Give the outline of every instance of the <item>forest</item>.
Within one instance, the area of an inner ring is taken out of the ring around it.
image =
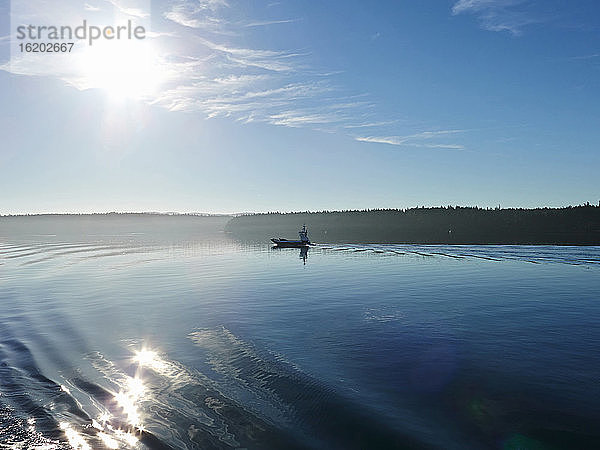
[[[272,237],[282,237],[296,239],[299,228],[306,223],[312,243],[411,243],[434,244],[521,244],[600,245],[600,206],[586,205],[559,208],[509,209],[450,206],[444,207],[310,212],[249,214],[236,216],[227,223],[225,230],[236,238],[249,241],[267,241]]]

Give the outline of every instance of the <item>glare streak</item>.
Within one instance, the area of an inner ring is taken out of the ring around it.
[[[64,432],[72,448],[76,450],[91,450],[90,446],[85,440],[81,434],[76,431],[66,422],[60,423],[60,427]]]

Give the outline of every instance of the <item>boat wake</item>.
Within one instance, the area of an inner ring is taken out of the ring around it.
[[[360,253],[367,253],[381,255],[394,255],[420,257],[463,259],[475,259],[493,261],[521,261],[535,264],[556,263],[594,267],[600,265],[600,246],[543,246],[503,245],[432,245],[398,244],[316,244],[314,248],[329,251],[336,251]]]

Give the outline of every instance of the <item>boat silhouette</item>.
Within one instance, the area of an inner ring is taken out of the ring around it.
[[[290,247],[296,248],[301,247],[306,247],[312,245],[308,238],[307,231],[305,224],[299,232],[300,240],[290,240],[282,238],[271,238],[271,240],[276,246],[289,248]]]

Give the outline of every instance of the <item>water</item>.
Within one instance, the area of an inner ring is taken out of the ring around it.
[[[221,232],[225,218],[204,218],[100,216],[72,218],[0,218],[0,447],[49,449],[78,448],[323,448],[598,448],[600,411],[600,247],[349,245],[320,245],[304,254],[297,249],[274,250],[268,244],[239,242]]]

